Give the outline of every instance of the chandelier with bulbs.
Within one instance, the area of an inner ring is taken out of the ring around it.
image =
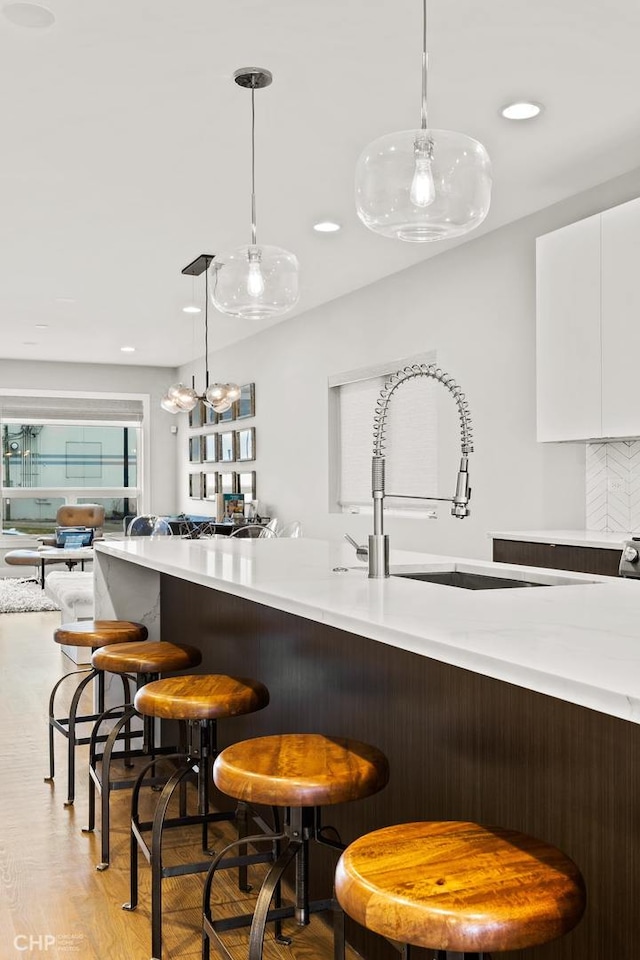
[[[214,259],[214,255],[202,254],[181,270],[183,275],[198,276],[205,272],[205,389],[203,395],[196,392],[194,380],[191,387],[181,383],[172,384],[160,401],[161,408],[172,414],[192,411],[201,400],[216,413],[221,414],[229,410],[234,402],[240,399],[241,389],[236,383],[209,382],[208,351],[208,303],[209,299],[208,278],[208,268]]]

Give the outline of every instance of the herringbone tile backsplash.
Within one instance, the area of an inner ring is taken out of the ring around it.
[[[586,447],[586,529],[604,532],[640,532],[640,440],[590,443]]]

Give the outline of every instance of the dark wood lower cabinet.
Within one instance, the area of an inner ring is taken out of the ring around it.
[[[605,576],[617,576],[621,554],[621,548],[616,550],[567,545],[498,539],[493,539],[493,561],[579,572]]]
[[[561,940],[538,948],[500,956],[530,960],[636,960],[640,946],[640,726],[221,592],[163,575],[161,593],[162,639],[197,644],[203,652],[202,671],[255,677],[268,685],[271,704],[258,714],[219,722],[220,745],[249,737],[284,732],[313,732],[353,737],[375,744],[389,756],[391,781],[381,793],[364,801],[325,809],[325,821],[336,826],[345,842],[384,825],[415,820],[466,819],[526,831],[557,845],[576,861],[585,875],[589,905],[580,927]],[[349,923],[348,938],[367,960],[397,960],[397,951]],[[313,850],[314,893],[331,890],[334,859]]]

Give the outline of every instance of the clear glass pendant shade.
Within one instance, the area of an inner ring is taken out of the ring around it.
[[[165,394],[160,401],[160,405],[163,410],[172,414],[176,414],[182,411],[179,405],[166,394]]]
[[[230,316],[253,320],[267,319],[284,315],[295,306],[299,299],[298,261],[295,255],[279,247],[245,245],[232,251],[219,254],[211,268],[211,300],[219,311]]]
[[[419,129],[390,133],[370,143],[360,155],[356,169],[356,203],[358,216],[369,229],[382,235],[411,242],[428,242],[458,237],[477,227],[485,218],[490,208],[492,179],[490,158],[484,146],[474,139],[463,134],[446,130]]]
[[[217,413],[223,413],[229,410],[234,402],[241,396],[241,389],[239,385],[233,383],[229,384],[215,383],[206,388],[204,399],[205,404],[210,407]]]
[[[226,384],[227,392],[226,396],[231,402],[235,402],[240,399],[242,390],[238,384]]]
[[[179,383],[169,387],[167,391],[166,397],[178,407],[181,412],[188,412],[194,409],[199,399],[197,392],[192,388]]]

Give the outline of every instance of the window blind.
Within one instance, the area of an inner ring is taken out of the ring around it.
[[[388,410],[385,448],[386,464],[386,490],[390,493],[419,496],[438,496],[437,431],[437,383],[421,377],[402,384],[392,398]],[[376,403],[387,376],[377,376],[342,384],[337,387],[340,461],[338,502],[342,507],[371,505],[371,461],[373,449],[373,426]],[[423,502],[397,501],[398,505],[424,509]]]
[[[114,397],[88,398],[80,395],[74,396],[53,396],[44,394],[39,396],[0,395],[0,419],[16,419],[26,423],[36,423],[43,419],[48,421],[57,420],[73,420],[101,422],[112,421],[139,423],[143,420],[143,401],[138,398],[118,398]]]

